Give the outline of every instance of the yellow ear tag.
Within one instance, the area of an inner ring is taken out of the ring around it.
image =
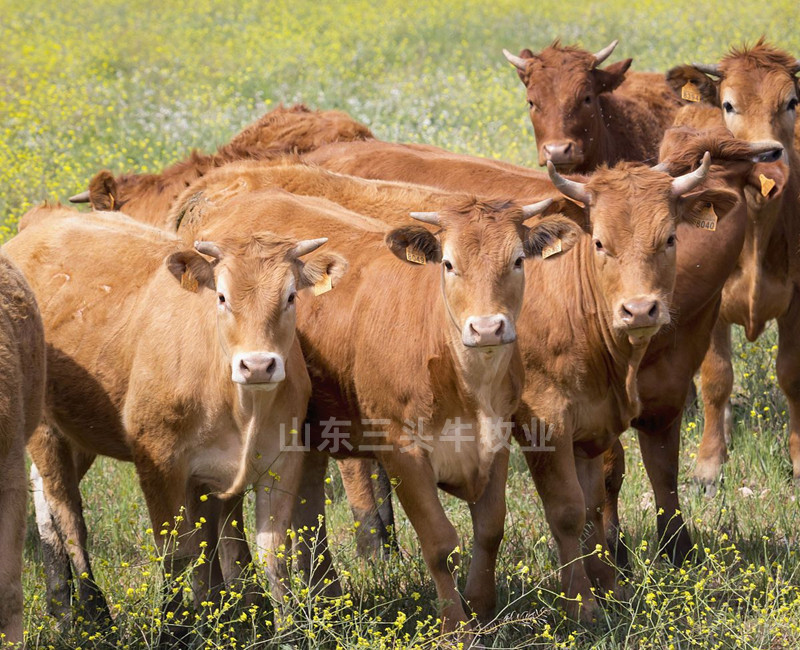
[[[775,187],[776,183],[774,180],[767,177],[763,174],[759,174],[759,178],[761,185],[761,192],[762,196],[767,197],[770,191]]]
[[[562,252],[562,241],[559,237],[556,241],[542,249],[541,257],[544,259]]]
[[[709,204],[698,216],[693,218],[690,220],[693,225],[698,228],[710,231],[716,231],[718,219],[713,207],[713,204]]]
[[[186,290],[192,292],[197,292],[199,284],[197,279],[186,269],[181,276],[181,287]]]
[[[691,81],[687,81],[685,85],[681,89],[681,98],[688,101],[693,102],[698,102],[701,100],[701,96],[699,90],[695,84]]]
[[[332,283],[330,275],[324,274],[320,280],[313,286],[313,291],[315,296],[318,296],[328,292],[332,289]]]
[[[426,259],[424,255],[415,251],[410,247],[406,247],[406,259],[410,262],[423,265],[426,263]]]

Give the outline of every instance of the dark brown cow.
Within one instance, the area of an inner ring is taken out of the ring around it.
[[[612,165],[619,161],[655,161],[660,141],[680,104],[662,76],[656,73],[628,72],[632,59],[621,61],[602,69],[598,67],[612,53],[617,41],[595,54],[556,41],[537,54],[526,48],[517,57],[504,49],[505,56],[516,69],[527,90],[527,99],[538,148],[538,158],[540,166],[550,161],[561,171],[589,172],[604,163]]]
[[[126,174],[115,178],[109,171],[100,172],[92,179],[89,190],[71,198],[71,202],[92,202],[95,210],[121,210],[130,216],[147,223],[158,225],[179,193],[192,182],[212,169],[233,161],[245,159],[269,159],[287,153],[306,153],[324,144],[339,141],[369,140],[373,137],[368,128],[339,111],[312,111],[301,104],[287,108],[280,106],[266,114],[212,154],[193,151],[187,159],[171,166],[157,174]]]
[[[232,502],[199,498],[205,491],[228,496],[256,484],[256,542],[275,596],[281,597],[286,567],[279,548],[286,540],[306,454],[285,452],[279,429],[304,418],[311,387],[295,330],[296,293],[326,276],[335,285],[346,265],[341,257],[330,252],[305,263],[299,260],[326,240],[298,242],[263,232],[202,243],[188,249],[173,235],[114,213],[81,214],[69,209],[44,207],[33,210],[21,220],[21,232],[4,247],[27,276],[40,301],[48,346],[47,423],[39,428],[29,443],[37,486],[37,517],[47,555],[71,557],[79,580],[80,595],[93,616],[107,614],[106,602],[93,580],[86,544],[75,459],[101,454],[135,463],[159,549],[169,556],[166,569],[173,575],[202,552],[202,540],[215,550],[218,539],[217,516],[229,511]],[[197,583],[204,590],[221,582],[217,558],[209,558]],[[63,576],[50,575],[49,585],[69,608],[69,591],[63,593]],[[174,526],[181,540],[177,550],[160,531]],[[209,523],[200,530],[194,528],[202,515]]]
[[[23,627],[22,561],[25,532],[27,485],[25,474],[25,444],[40,422],[45,388],[45,347],[43,327],[34,296],[21,272],[0,252],[0,582],[2,589],[0,596],[0,645],[23,643]]]
[[[423,556],[435,582],[446,631],[469,620],[453,577],[459,562],[458,537],[437,496],[437,486],[469,502],[475,534],[471,566],[463,598],[482,621],[491,618],[495,605],[495,559],[503,533],[508,447],[501,443],[499,421],[508,421],[518,406],[522,377],[514,323],[521,307],[525,278],[523,257],[537,254],[568,221],[561,218],[546,218],[529,230],[522,222],[544,206],[529,212],[514,204],[463,198],[448,210],[417,215],[438,228],[438,237],[422,226],[405,226],[389,232],[385,225],[344,210],[334,219],[333,204],[270,189],[238,195],[180,225],[185,240],[234,229],[243,232],[270,226],[290,237],[326,225],[334,245],[348,251],[352,270],[331,297],[299,310],[298,328],[314,386],[309,414],[312,441],[336,456],[356,455],[376,457],[397,482],[396,493],[420,539]],[[321,424],[335,422],[346,433],[327,437]]]
[[[800,358],[797,341],[800,330],[800,262],[796,253],[800,236],[800,159],[794,145],[799,89],[796,75],[800,70],[800,61],[760,39],[754,46],[733,50],[717,65],[699,65],[670,72],[675,76],[696,77],[699,72],[706,78],[702,83],[714,86],[716,93],[713,98],[720,107],[724,123],[736,137],[752,141],[774,141],[783,146],[789,170],[785,191],[778,201],[768,201],[756,190],[748,195],[748,236],[736,269],[725,289],[720,321],[702,370],[703,396],[706,409],[706,420],[694,476],[712,490],[727,455],[726,440],[731,434],[730,397],[733,385],[731,354],[730,324],[742,325],[749,340],[755,340],[770,320],[777,319],[779,336],[777,367],[778,383],[786,396],[789,408],[789,447],[795,480],[800,480]]]

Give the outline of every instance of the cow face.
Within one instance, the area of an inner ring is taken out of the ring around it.
[[[220,345],[230,364],[232,381],[244,387],[271,390],[278,386],[286,376],[285,362],[295,338],[295,306],[299,291],[323,281],[334,285],[346,270],[346,262],[336,254],[319,254],[308,262],[301,261],[301,257],[310,253],[328,240],[322,239],[293,242],[269,233],[259,233],[244,239],[232,239],[219,242],[196,242],[195,250],[181,251],[167,258],[167,266],[183,287],[191,291],[208,289],[209,299],[214,301]]]
[[[698,171],[675,179],[662,172],[637,165],[621,164],[611,169],[601,169],[585,184],[567,180],[559,176],[552,165],[548,166],[554,183],[564,194],[589,206],[592,237],[589,253],[597,284],[593,292],[600,311],[608,314],[611,327],[635,346],[646,344],[659,329],[670,322],[669,307],[674,286],[676,269],[677,225],[682,220],[700,220],[712,206],[718,219],[734,208],[738,198],[735,193],[722,189],[694,190],[704,180],[710,165],[710,157],[707,153],[702,166]]]
[[[506,57],[517,68],[518,74],[527,90],[527,101],[538,147],[538,161],[541,166],[551,161],[560,172],[588,171],[585,163],[596,158],[595,151],[602,139],[603,119],[599,98],[602,93],[611,92],[621,84],[631,63],[631,59],[613,64],[604,69],[596,67],[613,51],[616,41],[596,55],[573,47],[563,47],[557,42],[536,55],[526,48],[518,58],[505,51]]]
[[[461,344],[470,348],[487,348],[511,343],[516,340],[515,321],[521,309],[524,286],[524,260],[534,245],[542,245],[558,236],[547,229],[547,218],[531,229],[524,225],[524,221],[544,211],[550,204],[550,200],[522,208],[512,203],[497,201],[485,202],[473,199],[463,205],[438,213],[411,213],[414,217],[439,228],[436,234],[422,227],[412,226],[393,230],[386,236],[386,243],[396,256],[409,263],[438,263],[441,267],[441,286],[447,319],[460,333]]]

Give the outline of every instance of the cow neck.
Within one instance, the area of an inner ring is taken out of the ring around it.
[[[597,377],[607,377],[610,388],[616,400],[622,428],[626,428],[631,420],[638,415],[641,409],[641,403],[639,398],[637,376],[640,364],[647,349],[647,343],[636,346],[631,345],[626,335],[619,332],[613,327],[612,308],[604,298],[597,273],[594,258],[595,254],[590,238],[582,238],[579,244],[581,248],[579,258],[582,269],[579,274],[581,285],[580,295],[586,320],[590,351],[595,351],[591,363],[594,367],[592,370]]]
[[[788,149],[789,157],[789,176],[787,185],[784,189],[781,205],[781,216],[787,249],[790,276],[796,283],[800,283],[800,256],[797,249],[800,248],[800,210],[798,206],[798,196],[800,196],[800,156],[793,146]]]

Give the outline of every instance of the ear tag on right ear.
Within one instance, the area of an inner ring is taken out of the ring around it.
[[[701,100],[701,96],[699,90],[695,84],[691,81],[687,81],[685,85],[681,89],[681,98],[688,101],[693,102],[698,102]]]
[[[313,292],[315,296],[318,296],[328,292],[332,289],[332,283],[331,276],[326,273],[322,277],[313,287]]]
[[[199,285],[198,280],[186,269],[181,276],[181,287],[186,290],[192,292],[197,292]]]
[[[762,196],[767,197],[772,189],[775,187],[776,183],[773,179],[767,177],[763,174],[759,174],[759,178],[761,185],[761,192]]]
[[[410,247],[406,247],[406,259],[411,262],[422,265],[426,264],[426,259],[424,255],[415,251]]]
[[[543,248],[541,254],[542,260],[562,252],[562,241],[559,237],[555,242]]]
[[[698,216],[691,219],[691,223],[698,228],[710,231],[716,231],[718,218],[714,210],[713,204],[709,203],[701,212]]]

